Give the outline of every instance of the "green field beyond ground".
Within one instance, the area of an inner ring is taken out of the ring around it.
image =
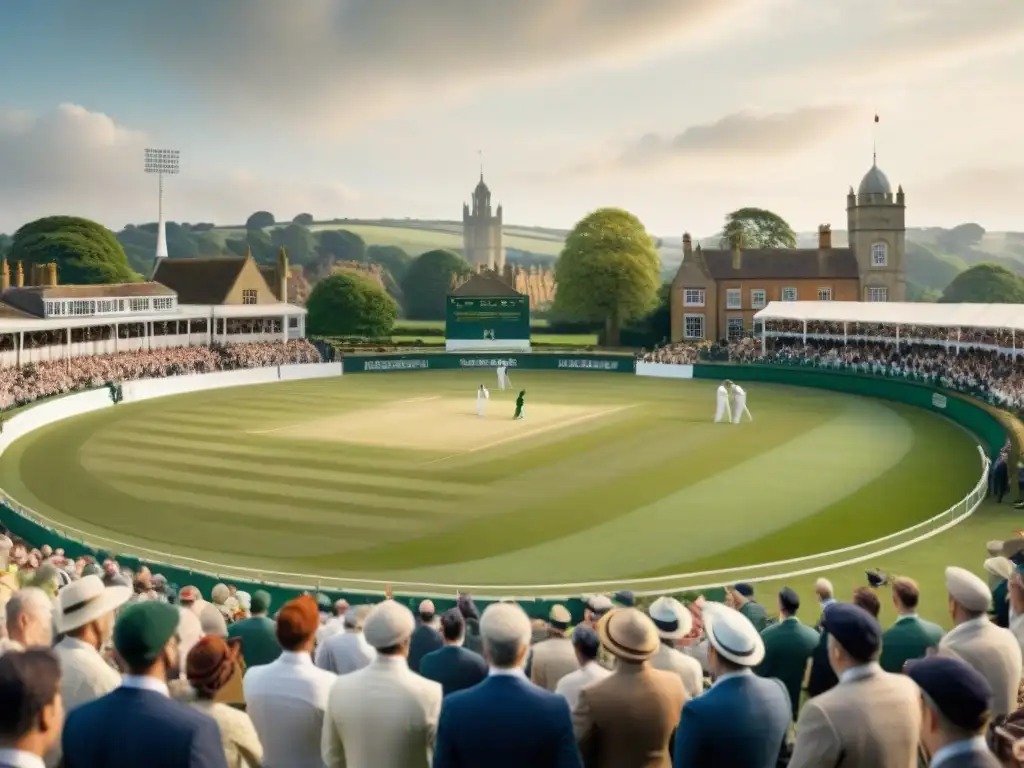
[[[611,580],[738,566],[811,554],[876,538],[930,517],[964,497],[977,481],[980,463],[972,438],[943,419],[922,411],[867,399],[781,386],[751,385],[748,392],[754,423],[713,424],[714,386],[711,382],[644,379],[616,374],[512,372],[515,388],[527,389],[527,420],[511,421],[515,392],[497,392],[491,371],[378,374],[228,389],[130,404],[48,426],[15,443],[0,459],[0,486],[18,500],[117,552],[140,547],[214,563],[279,572],[322,575],[369,587],[368,580],[500,588]],[[483,380],[493,395],[485,418],[475,415],[475,389]]]

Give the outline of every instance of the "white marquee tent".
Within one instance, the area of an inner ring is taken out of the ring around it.
[[[774,320],[838,322],[876,324],[1024,330],[1024,304],[1002,304],[861,302],[836,301],[832,302],[804,301],[788,302],[773,301],[753,316],[755,321],[770,322]]]

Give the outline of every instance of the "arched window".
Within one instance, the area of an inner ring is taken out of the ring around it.
[[[871,267],[887,267],[887,244],[884,242],[877,242],[872,244],[871,249]]]

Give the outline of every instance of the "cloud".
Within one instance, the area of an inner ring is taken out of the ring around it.
[[[129,223],[156,219],[156,181],[142,172],[144,151],[149,143],[146,134],[118,125],[111,117],[71,104],[62,104],[51,112],[35,116],[27,113],[0,110],[0,231],[12,231],[25,222],[41,216],[62,213],[91,217],[115,229]],[[184,174],[166,180],[166,213],[171,220],[240,223],[254,210],[266,208],[289,217],[306,210],[329,212],[346,210],[357,195],[342,185],[305,183],[266,178],[243,169],[214,169],[198,174],[183,167]]]
[[[76,33],[67,40],[75,56],[95,56],[118,51],[159,67],[159,75],[175,77],[219,106],[230,105],[333,130],[415,100],[432,100],[491,82],[515,81],[646,57],[705,32],[708,24],[758,4],[759,0],[645,0],[635,3],[616,0],[305,0],[290,3],[274,0],[177,0],[171,13],[158,0],[64,0],[63,24]]]

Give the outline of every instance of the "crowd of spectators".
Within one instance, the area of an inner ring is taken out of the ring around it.
[[[145,350],[90,357],[78,357],[65,360],[40,362],[23,366],[0,369],[0,411],[57,395],[90,389],[132,380],[291,364],[321,362],[321,355],[310,342],[302,339],[285,342],[260,342],[209,347],[201,346]]]

